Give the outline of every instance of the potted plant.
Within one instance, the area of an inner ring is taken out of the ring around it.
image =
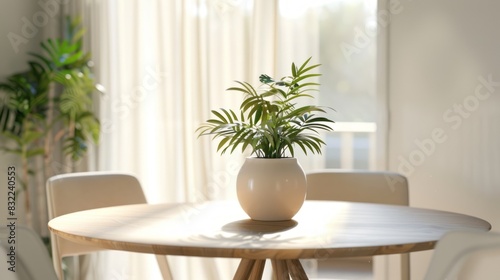
[[[199,136],[212,134],[214,139],[220,139],[217,149],[222,155],[227,152],[232,153],[240,146],[242,151],[249,148],[254,156],[246,159],[237,177],[237,195],[241,206],[252,219],[261,220],[287,220],[292,218],[298,211],[304,202],[306,193],[306,180],[304,172],[294,155],[298,146],[305,154],[309,152],[320,154],[321,148],[325,143],[319,136],[319,131],[332,131],[330,124],[334,122],[326,117],[315,113],[326,113],[324,107],[313,105],[297,105],[300,99],[314,97],[308,93],[320,85],[310,80],[321,75],[313,72],[320,64],[309,65],[311,57],[298,67],[292,62],[291,69],[291,74],[280,79],[276,80],[264,74],[259,77],[261,84],[257,89],[247,82],[235,81],[238,85],[227,90],[245,93],[238,113],[230,109],[212,110],[214,117],[209,119],[198,128]]]
[[[50,38],[41,42],[41,53],[30,53],[31,57],[27,64],[29,70],[13,74],[0,83],[0,137],[10,141],[0,143],[0,150],[19,156],[21,167],[17,173],[20,187],[16,194],[24,192],[26,223],[32,227],[39,230],[45,226],[42,222],[46,217],[46,211],[38,211],[38,197],[44,195],[44,184],[48,178],[62,171],[71,171],[73,165],[85,155],[90,142],[98,143],[100,128],[99,120],[93,111],[93,96],[100,86],[95,82],[91,69],[91,55],[83,50],[82,39],[85,30],[80,27],[78,19],[67,18],[64,35],[60,38]],[[60,165],[68,170],[58,170]],[[58,155],[66,157],[59,160]]]

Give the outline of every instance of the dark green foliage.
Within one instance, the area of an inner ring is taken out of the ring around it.
[[[55,39],[49,39],[41,43],[42,53],[31,53],[33,60],[28,62],[29,66],[28,71],[12,75],[0,85],[0,134],[12,139],[17,145],[19,149],[10,149],[3,147],[5,151],[19,153],[23,156],[34,156],[44,153],[44,145],[42,140],[51,132],[54,137],[54,143],[59,140],[64,141],[64,152],[76,161],[86,153],[88,141],[98,142],[100,126],[98,120],[92,112],[92,95],[97,89],[89,66],[90,60],[90,53],[83,52],[82,45],[82,37],[85,31],[78,26],[78,21],[72,21],[68,19],[64,37]],[[23,149],[31,152],[20,153]]]

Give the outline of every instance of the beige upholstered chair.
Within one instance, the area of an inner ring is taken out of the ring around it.
[[[406,178],[400,174],[389,172],[353,171],[345,171],[329,169],[311,172],[307,174],[307,181],[308,187],[306,200],[331,200],[401,205],[409,205],[408,190],[408,183]],[[371,276],[373,267],[371,256],[365,258],[354,258],[322,260],[318,261],[318,272],[319,276],[327,272],[336,277],[343,277],[346,275],[358,274]],[[401,279],[409,279],[409,255],[404,253],[401,257],[401,266],[402,275]]]
[[[47,193],[49,220],[68,213],[85,210],[104,207],[133,204],[139,204],[147,202],[139,181],[133,176],[125,174],[108,172],[84,172],[80,173],[73,173],[60,175],[49,178],[47,182]],[[51,234],[52,244],[53,264],[59,278],[63,280],[63,275],[61,263],[63,257],[80,255],[103,250],[100,248],[82,245],[68,241]],[[156,258],[164,279],[170,279],[172,278],[169,266],[166,257],[157,255]]]
[[[2,280],[56,280],[57,278],[50,258],[49,253],[40,236],[32,230],[22,225],[16,225],[15,232],[15,244],[10,244],[6,237],[11,235],[9,227],[4,226],[0,226],[0,258],[2,270],[0,274]],[[14,264],[9,264],[8,262],[10,258],[8,254],[12,254],[9,247],[15,245],[15,256],[16,258]],[[11,272],[7,270],[11,265],[15,265],[15,272]]]
[[[443,236],[437,244],[434,251],[425,279],[426,280],[453,279],[498,279],[498,255],[500,251],[500,233],[486,232],[465,232],[460,231],[456,232],[451,232]],[[491,253],[496,254],[495,260],[491,261],[488,269],[482,267],[478,270],[480,275],[467,275],[467,273],[461,273],[462,267],[467,264],[468,258],[473,257],[479,259],[484,258],[488,259],[492,257]]]

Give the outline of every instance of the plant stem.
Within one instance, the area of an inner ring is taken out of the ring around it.
[[[53,157],[52,152],[53,145],[52,136],[52,130],[48,131],[47,130],[44,140],[44,179],[46,180],[52,176],[51,167],[51,162]],[[54,113],[54,107],[55,87],[53,83],[51,83],[48,89],[48,101],[46,122],[46,127],[50,127],[52,125]]]
[[[29,162],[27,156],[27,145],[23,143],[21,147],[21,156],[22,172],[22,176],[21,183],[23,187],[25,196],[25,209],[26,221],[29,226],[33,226],[31,224],[31,209],[30,205],[31,201],[30,202],[29,180]]]

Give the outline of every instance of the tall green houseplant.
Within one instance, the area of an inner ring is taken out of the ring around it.
[[[83,50],[82,39],[85,32],[79,25],[79,21],[68,18],[62,38],[48,39],[41,43],[41,53],[30,53],[32,60],[28,61],[28,71],[11,75],[0,86],[0,135],[10,140],[10,144],[1,146],[1,150],[19,156],[21,167],[19,179],[22,189],[17,191],[24,191],[26,211],[30,213],[30,193],[36,189],[31,182],[34,176],[41,173],[42,183],[59,170],[54,170],[54,154],[63,154],[66,158],[56,165],[72,167],[73,163],[86,154],[89,142],[97,143],[99,139],[100,126],[97,118],[92,110],[92,95],[98,88],[91,71],[91,55]]]

